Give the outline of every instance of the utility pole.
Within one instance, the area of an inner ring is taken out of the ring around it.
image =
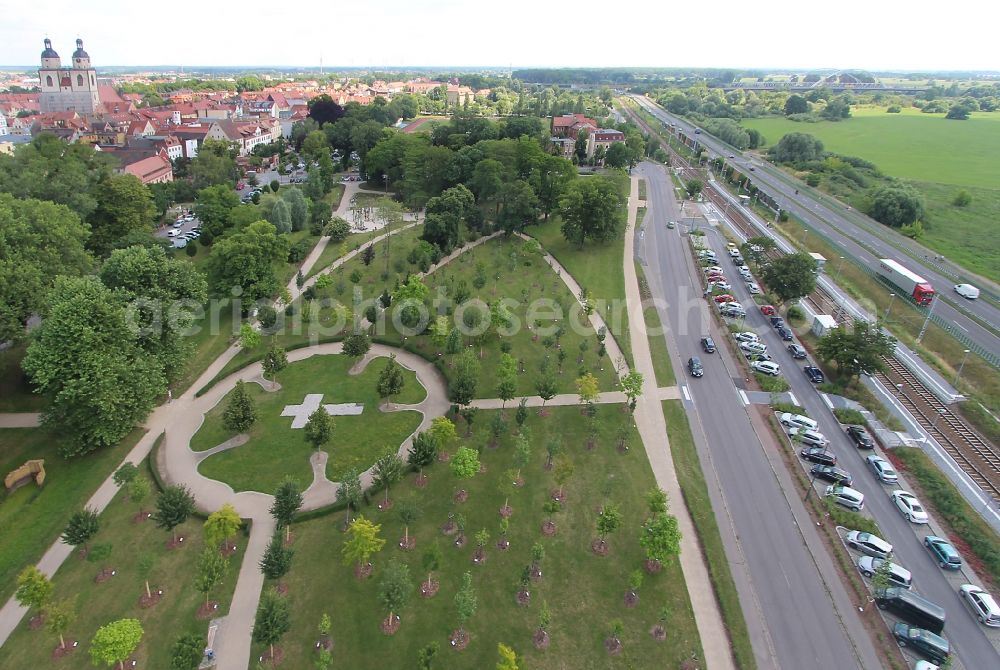
[[[917,344],[921,343],[923,337],[925,333],[932,315],[935,307],[938,301],[938,298],[932,298],[932,301],[926,317],[916,339]]]

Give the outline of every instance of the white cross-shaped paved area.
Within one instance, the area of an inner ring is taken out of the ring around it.
[[[302,404],[285,406],[281,414],[282,417],[294,417],[291,425],[291,429],[300,429],[305,427],[311,414],[320,406],[324,394],[307,394]],[[362,414],[365,405],[354,403],[344,403],[340,404],[323,404],[326,413],[332,416],[345,416]]]

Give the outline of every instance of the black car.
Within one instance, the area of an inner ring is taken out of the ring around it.
[[[803,448],[800,453],[801,457],[811,462],[819,464],[832,466],[836,465],[837,460],[836,455],[822,447]]]
[[[797,344],[792,344],[787,346],[787,349],[794,359],[804,359],[808,356],[804,348]]]
[[[816,478],[826,480],[838,485],[851,486],[853,482],[853,478],[846,470],[833,466],[819,464],[812,467],[810,471],[811,475]]]
[[[715,353],[716,349],[715,343],[711,337],[703,337],[701,340],[701,345],[703,349],[706,353]]]
[[[808,365],[803,368],[804,372],[811,382],[818,384],[823,383],[825,379],[823,372],[818,367]]]
[[[865,449],[874,449],[874,442],[864,427],[857,425],[852,425],[845,428],[848,435],[855,443],[858,448]]]
[[[739,266],[740,266],[744,265],[744,260],[742,256],[734,256],[736,257],[732,257],[733,264]]]
[[[779,335],[783,341],[793,341],[793,336],[791,332],[783,326],[779,326],[776,330]]]
[[[776,328],[780,327],[784,327],[784,322],[782,318],[778,316],[770,316],[770,323],[772,327]]]
[[[691,357],[688,362],[688,366],[689,372],[692,377],[702,377],[704,373],[702,363],[698,357]]]

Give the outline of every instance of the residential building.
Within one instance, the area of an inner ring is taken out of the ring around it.
[[[614,129],[602,129],[598,128],[589,132],[587,139],[587,156],[592,158],[595,152],[599,146],[603,146],[605,150],[612,144],[619,142],[623,144],[626,140],[624,133]]]
[[[161,152],[151,157],[142,159],[133,163],[123,166],[121,171],[126,174],[131,174],[139,178],[145,185],[158,183],[173,182],[172,164],[165,154]]]

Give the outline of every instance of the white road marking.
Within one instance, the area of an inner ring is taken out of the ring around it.
[[[953,321],[954,325],[966,332],[968,332],[968,329],[959,324],[957,321]]]
[[[688,389],[687,385],[681,385],[681,390],[683,395],[685,399],[686,400],[690,402],[691,401],[691,397],[688,391]]]
[[[788,393],[790,399],[793,404],[797,406],[801,406],[797,399],[792,392]]]
[[[750,404],[750,403],[746,394],[743,390],[738,391],[743,403],[745,406]]]
[[[826,394],[820,393],[821,397],[830,410],[834,409],[832,403],[829,398]]]

